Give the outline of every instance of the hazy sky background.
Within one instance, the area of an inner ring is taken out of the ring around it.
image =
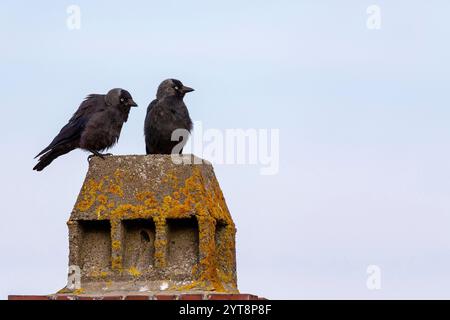
[[[0,299],[9,294],[44,294],[56,292],[66,284],[68,254],[67,221],[87,170],[86,152],[77,151],[57,160],[41,174],[32,171],[35,155],[47,145],[88,93],[103,93],[114,87],[126,87],[140,105],[131,115],[123,130],[119,144],[111,151],[115,154],[144,154],[143,123],[147,104],[153,99],[159,82],[168,77],[178,78],[197,90],[185,99],[193,119],[202,121],[204,128],[280,128],[280,172],[273,176],[260,176],[258,166],[215,166],[216,173],[237,226],[238,281],[241,292],[273,298],[450,298],[450,162],[449,1],[221,1],[16,1],[0,2],[0,96],[3,119],[0,129],[1,147]],[[366,289],[367,266],[374,264],[382,268],[381,290],[373,291]],[[66,26],[66,9],[71,3],[81,7],[81,29],[70,31]],[[366,8],[374,3],[382,9],[381,30],[368,30]]]

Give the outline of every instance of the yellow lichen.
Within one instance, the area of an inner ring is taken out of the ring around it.
[[[105,205],[106,205],[108,200],[106,196],[104,194],[100,194],[99,196],[98,194],[97,200],[100,204]]]
[[[84,293],[86,291],[82,288],[81,288],[74,290],[72,293],[75,295],[79,295]]]
[[[226,205],[224,197],[216,180],[212,179],[205,180],[200,169],[194,165],[191,176],[181,183],[174,172],[169,172],[163,177],[162,182],[172,186],[172,192],[164,196],[162,200],[158,200],[153,192],[146,191],[135,194],[136,204],[126,203],[112,200],[107,196],[124,198],[123,184],[124,172],[117,169],[112,178],[107,176],[99,181],[89,180],[84,186],[76,208],[82,212],[88,211],[94,204],[99,203],[95,209],[98,219],[109,219],[111,223],[111,230],[113,257],[111,262],[113,270],[122,272],[121,238],[118,227],[123,219],[152,219],[156,225],[155,251],[154,256],[156,268],[163,268],[166,264],[167,239],[166,238],[166,219],[178,219],[196,216],[199,227],[199,246],[200,258],[198,263],[192,270],[194,281],[188,285],[180,288],[197,287],[220,292],[225,290],[224,283],[228,284],[235,283],[234,273],[235,253],[234,241],[235,227]],[[216,227],[220,221],[222,227],[220,239],[220,243],[216,243]],[[141,272],[130,268],[127,273],[136,275],[135,271]]]
[[[109,190],[109,192],[116,195],[120,197],[123,197],[124,194],[122,188],[118,185],[110,185]]]
[[[97,207],[96,210],[97,218],[100,219],[101,219],[101,214],[108,209],[103,205],[101,205]]]
[[[109,273],[104,271],[102,271],[101,273],[100,271],[100,276],[101,278],[105,278],[105,277],[109,276]]]
[[[113,240],[115,241],[112,241],[112,249],[115,250],[120,250],[121,248],[121,241],[117,240]]]
[[[78,200],[76,208],[82,212],[86,212],[97,202],[101,205],[105,206],[108,202],[108,193],[122,198],[124,194],[122,189],[123,183],[122,178],[124,173],[120,170],[116,170],[113,178],[106,176],[98,182],[93,179],[89,179],[84,185],[81,191],[80,199]]]
[[[120,256],[116,256],[112,258],[112,269],[117,271],[121,272],[123,271],[122,264],[122,257]]]
[[[98,278],[105,278],[109,276],[110,274],[109,272],[101,270],[92,270],[88,275],[89,277]]]
[[[134,277],[138,277],[142,274],[141,273],[136,267],[131,267],[127,270],[129,274],[130,275]]]

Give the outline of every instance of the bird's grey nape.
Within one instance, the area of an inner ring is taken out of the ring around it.
[[[105,103],[110,106],[114,105],[118,105],[120,102],[120,98],[122,91],[122,89],[120,88],[115,88],[113,89],[112,89],[106,94],[105,99]]]
[[[172,79],[167,79],[163,81],[162,81],[158,87],[156,97],[158,100],[161,99],[166,96],[174,95],[175,93],[175,91],[173,89],[174,84],[174,80]]]

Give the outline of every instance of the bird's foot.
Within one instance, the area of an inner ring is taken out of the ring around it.
[[[90,160],[94,157],[98,157],[102,159],[103,160],[105,160],[105,157],[114,155],[110,153],[104,154],[91,150],[92,154],[88,156],[88,162],[90,162]]]
[[[96,155],[92,154],[88,156],[87,159],[88,163],[90,163],[90,160]]]

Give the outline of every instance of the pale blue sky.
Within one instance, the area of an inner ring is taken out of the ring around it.
[[[0,92],[4,120],[0,130],[3,155],[0,159],[2,215],[0,227],[0,299],[9,294],[42,294],[54,292],[65,285],[68,249],[66,223],[87,169],[86,152],[76,151],[56,161],[42,173],[32,172],[34,155],[49,143],[87,94],[104,92],[118,86],[128,89],[140,105],[124,128],[119,144],[111,151],[116,154],[144,153],[143,126],[146,106],[153,99],[157,85],[165,78],[176,77],[197,90],[186,98],[192,119],[202,121],[205,128],[279,128],[281,137],[280,172],[274,176],[261,176],[256,166],[216,166],[216,172],[237,226],[238,272],[240,291],[274,298],[450,298],[450,153],[449,98],[450,46],[448,42],[450,1],[232,1],[219,3],[210,1],[1,1],[0,6]],[[366,267],[371,264],[380,265],[382,272],[382,290],[371,291],[366,288]],[[66,7],[75,3],[81,7],[81,30],[69,31],[66,26]],[[366,8],[372,4],[378,4],[382,11],[381,31],[368,30]]]

